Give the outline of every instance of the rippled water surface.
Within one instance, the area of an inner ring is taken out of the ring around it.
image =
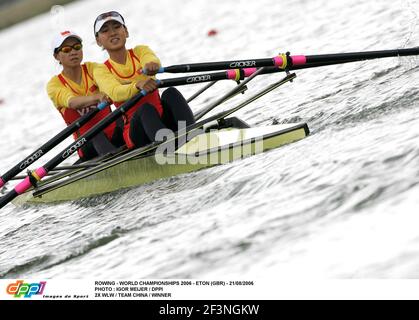
[[[415,57],[386,59],[299,71],[296,80],[241,110],[237,115],[252,125],[302,121],[307,122],[312,134],[304,140],[249,158],[190,174],[183,175],[95,198],[55,205],[16,207],[9,205],[0,211],[0,277],[84,278],[89,277],[128,278],[136,277],[151,278],[251,277],[273,275],[288,277],[337,278],[418,278],[419,271],[419,61]],[[104,61],[105,55],[95,44],[91,30],[95,15],[106,10],[116,9],[124,13],[130,33],[129,46],[145,43],[153,48],[165,65],[193,62],[269,57],[288,50],[293,54],[315,54],[402,48],[418,45],[417,15],[419,6],[415,1],[287,1],[250,1],[158,0],[150,2],[85,0],[73,3],[52,15],[46,14],[0,32],[1,52],[0,103],[0,172],[4,172],[31,151],[63,128],[63,123],[46,96],[45,85],[50,76],[60,70],[49,51],[52,30],[74,28],[85,40],[85,60]],[[193,103],[192,108],[197,110],[235,84],[219,83]],[[249,89],[254,93],[283,75],[265,75],[251,82]],[[188,97],[200,87],[179,88]],[[241,96],[230,101],[217,110],[231,106],[245,97]],[[212,29],[218,30],[216,37],[208,37],[207,32]],[[52,151],[42,162],[53,156]]]

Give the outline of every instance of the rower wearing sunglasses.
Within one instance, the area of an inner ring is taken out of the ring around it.
[[[193,124],[195,120],[193,114],[186,101],[176,88],[168,88],[163,92],[161,98],[157,89],[157,85],[154,77],[161,65],[159,59],[149,47],[144,45],[139,45],[127,51],[126,42],[129,35],[124,19],[118,12],[112,11],[98,15],[94,23],[94,33],[98,45],[108,52],[109,58],[105,63],[94,69],[94,77],[101,91],[107,94],[114,102],[117,107],[143,89],[150,93],[139,100],[139,102],[124,115],[124,139],[128,148],[142,147],[154,141],[157,132],[162,129],[177,131],[181,121],[187,125]],[[143,74],[142,70],[146,70],[147,74]]]
[[[54,57],[62,66],[62,73],[51,78],[47,85],[47,92],[54,105],[60,113],[67,125],[69,125],[94,108],[100,103],[109,100],[106,94],[99,92],[98,87],[93,78],[93,71],[97,64],[91,62],[81,63],[83,59],[82,40],[77,34],[69,31],[65,31],[56,35],[53,41],[53,53]],[[122,124],[113,123],[109,126],[100,134],[77,151],[82,162],[114,151],[118,147],[124,145],[122,134]],[[109,106],[95,115],[92,119],[75,132],[73,136],[76,139],[85,133],[102,119],[112,112]]]

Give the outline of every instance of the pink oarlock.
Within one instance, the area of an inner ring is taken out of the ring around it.
[[[22,194],[28,190],[32,185],[29,177],[26,177],[24,180],[15,187],[15,191],[19,194]],[[38,176],[37,180],[40,180],[47,175],[47,172],[42,166],[34,171],[34,174]]]
[[[29,178],[30,177],[27,177],[14,188],[17,194],[22,194],[32,186],[30,181]]]

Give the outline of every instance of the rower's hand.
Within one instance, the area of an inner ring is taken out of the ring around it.
[[[150,79],[145,80],[141,80],[136,83],[136,87],[140,90],[144,90],[148,92],[151,92],[157,89],[158,87],[157,82],[153,79],[150,78]]]
[[[111,103],[112,101],[106,94],[102,93],[99,93],[95,95],[95,99],[96,98],[98,103],[107,102],[107,103]]]
[[[144,67],[143,72],[147,72],[145,74],[149,76],[153,76],[157,74],[160,67],[160,66],[158,63],[154,62],[148,62]]]

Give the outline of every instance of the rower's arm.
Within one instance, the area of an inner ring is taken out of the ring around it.
[[[56,77],[51,79],[47,85],[47,92],[49,97],[57,109],[63,109],[67,108],[76,109],[80,109],[96,105],[101,102],[106,100],[106,95],[102,93],[95,94],[90,96],[78,96],[68,88],[62,85]]]
[[[68,108],[69,106],[69,102],[72,98],[76,97],[76,94],[74,93],[69,89],[61,84],[57,77],[54,77],[48,82],[47,87],[47,93],[49,97],[53,103],[55,107],[59,109],[64,108]]]
[[[139,58],[141,62],[141,67],[143,68],[147,68],[147,64],[152,63],[154,63],[161,67],[161,63],[160,60],[154,52],[154,51],[149,48],[150,47],[143,45],[141,45],[134,48],[134,52]]]
[[[94,69],[93,73],[95,81],[99,88],[99,90],[109,96],[110,99],[115,102],[122,102],[127,100],[140,91],[136,87],[135,82],[128,84],[121,84],[107,68],[105,65],[99,65]]]
[[[77,96],[73,97],[68,100],[68,108],[75,109],[80,109],[96,105],[101,102],[105,100],[105,95],[103,94],[94,94],[96,95],[88,96]]]

